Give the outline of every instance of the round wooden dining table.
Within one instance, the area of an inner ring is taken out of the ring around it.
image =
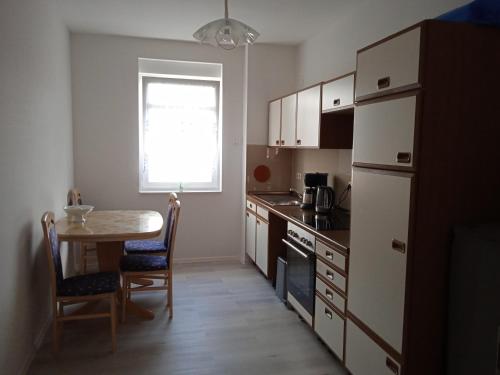
[[[91,242],[96,244],[99,271],[120,271],[120,258],[124,252],[124,240],[146,239],[158,236],[163,228],[163,218],[159,212],[146,210],[108,210],[104,211],[93,211],[87,217],[85,223],[74,223],[67,217],[62,218],[55,223],[59,241],[78,242]],[[127,311],[147,319],[154,319],[154,313],[127,299]]]

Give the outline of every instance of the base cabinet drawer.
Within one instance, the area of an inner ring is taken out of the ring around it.
[[[344,297],[343,297],[335,291],[328,285],[318,278],[316,278],[316,291],[320,293],[325,299],[337,308],[344,314],[346,309],[346,301]]]
[[[335,250],[331,248],[319,241],[316,241],[316,253],[342,270],[346,272],[346,257]]]
[[[341,317],[318,297],[316,295],[315,308],[315,314],[314,327],[315,331],[327,345],[337,356],[339,359],[343,360],[344,344],[344,336],[345,320]]]
[[[346,293],[346,281],[345,277],[325,264],[321,260],[317,259],[316,268],[316,272],[327,280],[344,293]]]
[[[400,368],[396,361],[389,357],[385,351],[381,348],[369,337],[351,321],[347,318],[346,331],[346,353],[345,364],[349,371],[354,375],[398,375],[401,373]]]

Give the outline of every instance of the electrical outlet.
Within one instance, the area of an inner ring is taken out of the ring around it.
[[[296,174],[296,180],[302,180],[302,173],[298,172]]]

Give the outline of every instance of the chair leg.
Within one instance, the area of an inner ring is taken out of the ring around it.
[[[121,319],[124,324],[126,320],[126,308],[128,292],[128,283],[127,278],[124,274],[123,276],[122,297],[121,305],[122,309],[122,315]]]
[[[112,348],[112,349],[113,354],[116,350],[116,329],[117,325],[116,318],[116,294],[113,294],[110,299],[111,319],[111,328]]]
[[[52,326],[53,332],[53,352],[58,354],[59,350],[59,332],[58,327],[59,323],[57,317],[58,319],[58,315],[57,302],[55,302],[53,308],[53,328]]]
[[[168,274],[168,281],[167,279],[168,285],[168,289],[167,304],[169,311],[169,319],[172,319],[173,317],[173,293],[172,295],[173,289],[173,279],[172,274],[170,271]]]

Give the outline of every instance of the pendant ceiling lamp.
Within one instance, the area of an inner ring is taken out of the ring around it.
[[[237,20],[229,18],[228,11],[228,0],[225,0],[225,17],[211,22],[203,26],[194,33],[193,37],[203,43],[207,43],[215,46],[219,46],[226,50],[231,50],[238,46],[248,44],[253,44],[254,42],[260,34],[255,30],[249,26]]]

